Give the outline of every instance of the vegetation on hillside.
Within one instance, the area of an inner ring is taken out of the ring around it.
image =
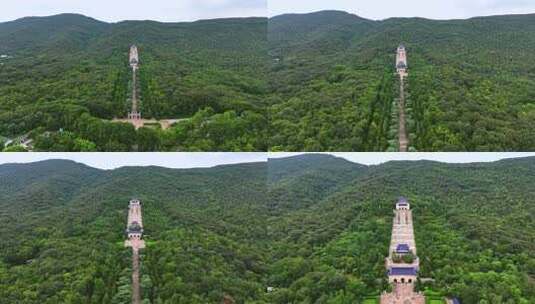
[[[124,168],[111,171],[103,171],[64,161],[48,161],[25,165],[0,165],[0,189],[1,207],[0,218],[3,224],[0,228],[0,297],[4,303],[130,303],[130,250],[123,245],[128,201],[133,197],[139,197],[143,204],[143,216],[147,249],[142,251],[142,276],[141,281],[144,303],[220,303],[224,297],[230,297],[241,303],[249,299],[260,299],[263,294],[263,279],[267,250],[265,223],[265,163],[217,167],[208,169],[175,170],[160,168]]]
[[[291,177],[272,184],[269,189],[276,189],[273,209],[284,216],[273,217],[270,226],[273,230],[276,269],[271,278],[278,290],[273,295],[276,303],[358,303],[368,296],[377,295],[387,287],[383,260],[388,253],[394,202],[399,195],[407,195],[412,204],[418,253],[421,260],[421,277],[435,279],[434,283],[419,284],[420,290],[429,289],[444,296],[458,296],[463,303],[530,303],[535,300],[534,285],[534,235],[532,231],[535,224],[531,215],[534,211],[533,192],[529,185],[535,178],[534,158],[518,160],[509,160],[488,164],[452,165],[429,162],[393,162],[374,167],[362,168],[346,162],[346,168],[353,168],[355,178],[323,199],[313,192],[313,185],[336,178],[338,174],[320,169],[303,177]],[[311,189],[300,199],[279,195],[281,184],[291,188]],[[318,162],[326,162],[325,155],[309,159],[308,172]],[[314,204],[299,204],[311,200]],[[284,272],[284,280],[278,276]]]
[[[532,68],[535,58],[531,51],[535,46],[535,18],[531,15],[494,16],[460,20],[438,21],[417,18],[393,18],[381,21],[368,20],[343,12],[323,11],[304,15],[281,15],[270,19],[268,29],[269,51],[272,63],[270,73],[270,149],[276,151],[380,151],[391,150],[396,137],[396,109],[393,105],[398,95],[398,80],[394,74],[395,50],[400,43],[404,43],[408,51],[409,76],[406,87],[408,94],[408,127],[413,151],[526,151],[535,149],[535,137],[531,129],[535,122],[535,76]]]
[[[534,197],[535,162],[533,158],[500,161],[495,163],[458,165],[429,162],[392,162],[377,166],[367,167],[325,155],[306,155],[285,159],[273,159],[266,163],[234,165],[204,169],[124,168],[105,172],[66,161],[51,161],[22,165],[0,165],[0,237],[0,298],[7,303],[130,303],[130,252],[123,245],[128,200],[135,196],[142,199],[147,248],[142,251],[142,293],[146,303],[358,303],[387,289],[384,265],[390,239],[393,205],[398,196],[407,195],[412,205],[422,278],[433,278],[434,282],[419,283],[418,288],[443,296],[457,296],[466,304],[495,303],[532,303],[535,299]]]
[[[461,20],[436,21],[418,18],[393,18],[381,21],[373,21],[342,12],[324,11],[306,15],[282,15],[270,19],[260,18],[209,20],[187,23],[161,23],[150,21],[128,21],[110,24],[82,16],[68,14],[39,18],[25,18],[0,25],[0,136],[12,139],[26,135],[33,139],[34,150],[44,151],[266,151],[391,151],[396,149],[397,110],[395,102],[399,92],[399,81],[394,73],[394,54],[399,43],[404,43],[408,51],[409,75],[406,86],[408,127],[412,151],[525,151],[535,149],[535,137],[530,127],[535,123],[533,56],[535,23],[532,15],[491,16]],[[141,110],[144,117],[157,119],[172,118],[183,119],[167,131],[151,125],[138,130],[127,124],[109,122],[114,118],[124,118],[128,111],[132,82],[126,54],[131,44],[139,45],[141,60],[139,75]]]
[[[0,24],[1,53],[9,56],[0,59],[0,136],[13,137],[28,134],[35,140],[35,149],[45,151],[84,151],[88,145],[78,145],[77,141],[87,141],[91,150],[108,151],[186,151],[263,151],[267,150],[266,129],[265,97],[267,90],[265,72],[267,61],[266,18],[254,18],[209,20],[190,23],[161,23],[150,21],[131,21],[109,24],[79,15],[65,14],[56,16],[26,18]],[[140,67],[141,111],[144,118],[165,119],[187,118],[168,130],[146,127],[136,131],[131,125],[109,122],[114,118],[125,118],[129,108],[128,100],[131,90],[131,72],[128,65],[128,50],[135,43],[140,51]]]

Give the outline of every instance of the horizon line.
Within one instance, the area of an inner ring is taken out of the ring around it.
[[[535,157],[535,152],[268,152],[268,158],[277,159],[291,158],[306,155],[329,155],[334,157],[341,158],[356,164],[368,166],[375,166],[397,161],[414,162],[427,161],[445,164],[471,164],[494,163],[505,160],[523,159]],[[358,156],[361,160],[356,160]]]
[[[309,11],[280,13],[274,14],[268,13],[268,19],[289,15],[307,15],[319,13],[324,12],[337,12],[346,13],[366,20],[379,22],[384,21],[391,19],[423,19],[433,21],[451,21],[468,20],[480,18],[498,17],[509,16],[520,16],[535,15],[535,11],[528,13],[508,13],[500,14],[478,15],[468,17],[460,18],[433,18],[421,16],[392,16],[381,19],[377,19],[365,17],[354,12],[338,9],[325,9],[323,10],[317,10]]]
[[[268,163],[270,159],[285,159],[309,155],[317,155],[337,157],[356,164],[367,166],[375,166],[398,161],[414,162],[427,161],[445,164],[467,164],[494,163],[505,160],[521,159],[535,157],[535,153],[531,152],[411,152],[404,153],[396,152],[384,152],[380,153],[374,152],[247,152],[183,153],[134,153],[128,152],[72,153],[36,152],[29,158],[27,153],[9,153],[5,155],[6,162],[0,162],[0,166],[7,165],[20,165],[51,161],[64,161],[78,163],[96,169],[110,171],[121,168],[136,167],[155,167],[171,169],[206,169],[221,166],[261,163]],[[151,160],[147,161],[148,156]]]
[[[370,21],[380,22],[392,19],[423,19],[433,21],[458,21],[475,19],[480,18],[485,18],[511,16],[524,16],[535,15],[535,12],[525,13],[512,13],[500,14],[478,15],[462,18],[433,18],[415,15],[416,16],[392,16],[381,19],[368,18],[351,11],[332,9],[327,9],[323,10],[319,10],[296,12],[289,12],[278,14],[273,14],[269,13],[265,16],[254,15],[248,16],[234,16],[196,19],[192,20],[185,20],[165,21],[153,19],[125,19],[114,21],[108,21],[82,13],[74,12],[67,12],[48,15],[29,15],[7,20],[0,20],[0,24],[19,21],[24,19],[35,18],[47,18],[65,15],[76,15],[95,20],[102,23],[111,24],[115,24],[125,22],[153,22],[166,24],[181,23],[192,23],[206,21],[237,19],[250,19],[254,18],[263,19],[271,19],[283,16],[296,15],[309,15],[324,12],[335,12],[344,13]]]
[[[48,15],[29,15],[16,18],[15,19],[5,20],[4,21],[0,20],[0,24],[19,21],[24,19],[37,18],[47,18],[60,16],[65,15],[72,15],[79,16],[87,18],[92,19],[99,22],[109,24],[115,24],[125,22],[154,22],[167,24],[178,23],[193,23],[197,22],[217,20],[238,19],[242,19],[263,18],[267,19],[270,17],[264,16],[253,16],[255,15],[247,16],[234,16],[224,17],[206,18],[208,19],[203,18],[192,20],[163,21],[154,19],[126,19],[115,21],[107,21],[83,13],[71,12],[63,12],[65,13],[60,13]]]

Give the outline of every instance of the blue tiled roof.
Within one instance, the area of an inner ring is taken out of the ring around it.
[[[398,203],[408,203],[408,202],[407,198],[403,197],[399,197],[398,199]]]
[[[390,275],[408,275],[415,276],[417,275],[417,271],[415,268],[411,267],[394,267],[390,269],[389,274]]]
[[[409,246],[407,245],[409,244],[398,244],[396,248],[396,252],[399,253],[408,253],[410,250]]]

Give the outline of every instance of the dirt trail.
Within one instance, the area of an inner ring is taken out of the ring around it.
[[[399,126],[398,130],[399,148],[399,152],[407,152],[408,150],[409,141],[407,136],[406,127],[405,104],[404,84],[404,80],[403,76],[400,76],[400,94],[398,106],[399,116]]]

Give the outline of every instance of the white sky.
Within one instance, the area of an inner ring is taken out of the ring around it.
[[[475,152],[438,153],[399,153],[401,152],[383,153],[370,152],[368,153],[321,153],[324,154],[330,154],[339,157],[341,157],[353,162],[366,165],[375,165],[394,160],[429,160],[450,163],[462,163],[485,162],[492,162],[503,159],[535,156],[535,153],[479,153]],[[277,158],[294,156],[304,153],[269,153],[269,158]]]
[[[217,165],[256,162],[265,162],[268,158],[278,158],[299,155],[305,153],[265,153],[260,152],[256,153],[0,153],[0,164],[11,163],[27,163],[51,159],[63,159],[72,160],[93,167],[103,169],[112,169],[125,166],[158,166],[172,168],[189,168],[212,167]],[[374,165],[393,160],[431,160],[450,163],[491,162],[502,159],[535,156],[535,153],[397,153],[372,153],[323,153],[342,157],[350,161],[367,165]]]
[[[79,13],[102,21],[113,22],[128,20],[156,20],[166,22],[189,21],[218,18],[235,17],[267,16],[267,0],[1,0],[0,5],[0,22],[9,21],[28,16],[47,16],[62,13]]]
[[[394,17],[421,17],[433,19],[462,19],[476,16],[499,15],[504,14],[535,13],[535,0],[327,0],[269,0],[269,16],[273,16],[288,13],[305,13],[322,10],[343,10],[360,16],[365,18],[379,20]]]
[[[304,13],[322,10],[343,10],[370,19],[385,19],[391,17],[412,17],[416,16],[434,19],[450,19],[502,14],[535,13],[535,0],[328,0],[176,0],[37,0],[3,0],[1,4],[0,17],[0,22],[9,21],[28,16],[47,16],[62,13],[77,13],[92,17],[103,21],[114,22],[125,20],[155,20],[167,22],[186,21],[228,17],[271,16],[287,13]]]
[[[0,153],[0,164],[11,163],[27,163],[53,159],[61,159],[72,160],[93,167],[103,169],[112,169],[125,166],[158,166],[170,168],[191,168],[212,167],[218,165],[267,161],[267,153]]]

